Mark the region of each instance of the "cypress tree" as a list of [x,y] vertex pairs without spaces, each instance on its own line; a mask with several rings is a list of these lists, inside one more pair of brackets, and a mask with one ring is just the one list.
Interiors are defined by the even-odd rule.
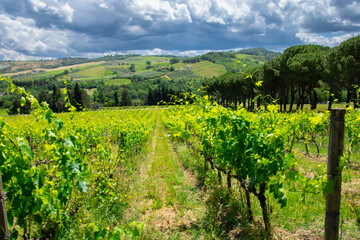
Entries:
[[81,90],[77,82],[74,88],[74,98],[75,106],[78,112],[79,111],[81,110],[83,106],[82,95]]
[[123,88],[123,90],[121,96],[121,106],[131,106],[132,104],[132,102],[130,94],[127,88]]
[[119,106],[119,100],[118,95],[116,90],[114,93],[114,96],[115,106]]

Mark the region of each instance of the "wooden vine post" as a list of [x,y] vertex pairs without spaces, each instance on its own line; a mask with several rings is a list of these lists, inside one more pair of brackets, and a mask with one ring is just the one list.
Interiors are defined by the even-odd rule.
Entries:
[[330,134],[328,152],[327,180],[333,188],[327,193],[326,200],[326,206],[325,229],[325,240],[335,240],[339,239],[339,220],[340,210],[341,188],[341,169],[339,169],[339,164],[340,158],[343,154],[344,142],[344,123],[345,109],[331,109],[330,126]]
[[7,218],[6,210],[5,205],[5,195],[3,189],[1,173],[0,176],[0,239],[8,239],[9,233]]

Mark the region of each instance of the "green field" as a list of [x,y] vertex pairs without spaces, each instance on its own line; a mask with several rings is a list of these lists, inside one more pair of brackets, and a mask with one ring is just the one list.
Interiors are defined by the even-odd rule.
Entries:
[[219,76],[225,73],[226,73],[226,69],[221,65],[212,63],[208,61],[200,61],[202,62],[194,63],[177,63],[173,65],[174,69],[177,70],[181,70],[186,69],[201,77],[208,78]]
[[106,80],[105,83],[107,85],[111,85],[120,86],[124,85],[131,84],[131,80],[129,79],[108,79],[110,80]]
[[195,74],[205,78],[209,78],[219,76],[225,73],[226,73],[226,69],[222,66],[218,64],[215,64],[207,61],[203,61],[198,63],[193,64],[193,68],[189,69]]
[[102,77],[108,76],[113,74],[113,72],[106,67],[102,66],[95,66],[97,67],[93,67],[82,70],[76,73],[76,75],[80,75],[81,76],[93,78]]
[[90,97],[93,96],[93,95],[96,90],[96,88],[91,88],[93,89],[85,89],[86,92]]

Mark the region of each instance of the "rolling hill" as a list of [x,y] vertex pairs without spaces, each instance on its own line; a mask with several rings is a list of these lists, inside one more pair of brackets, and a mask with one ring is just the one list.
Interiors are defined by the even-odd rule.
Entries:
[[[224,52],[210,52],[203,55],[192,57],[168,56],[154,56],[124,55],[106,56],[94,59],[78,58],[72,58],[37,61],[12,61],[0,62],[0,71],[5,76],[9,76],[18,84],[23,86],[37,97],[42,92],[50,91],[54,85],[64,88],[66,84],[74,85],[77,81],[81,88],[85,90],[90,97],[96,96],[102,91],[108,101],[112,98],[113,92],[124,88],[128,88],[133,98],[140,102],[144,102],[149,88],[168,88],[174,91],[186,91],[197,88],[201,85],[201,79],[216,77],[228,72],[236,72],[243,71],[247,68],[259,66],[269,59],[278,56],[280,53],[269,51],[261,48],[236,51]],[[6,83],[0,83],[0,91],[5,93]],[[0,107],[9,104],[10,100],[6,103],[0,98]],[[243,64],[236,64],[239,60]]]

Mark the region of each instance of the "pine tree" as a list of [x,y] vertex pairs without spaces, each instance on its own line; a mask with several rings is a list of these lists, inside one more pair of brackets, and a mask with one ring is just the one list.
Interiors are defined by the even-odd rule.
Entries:
[[82,95],[81,90],[77,82],[74,88],[74,98],[75,106],[77,110],[77,111],[81,111],[81,110],[83,106]]
[[154,98],[152,88],[149,88],[148,90],[147,101],[147,105],[154,105]]
[[100,91],[97,98],[99,103],[100,103],[104,104],[105,102],[105,97],[102,90],[100,90]]
[[132,102],[130,94],[128,89],[127,88],[123,88],[123,90],[121,96],[121,106],[131,106],[132,104]]
[[118,95],[116,90],[114,93],[114,96],[115,106],[119,106],[119,100]]
[[53,111],[54,112],[59,112],[59,110],[57,104],[58,99],[61,97],[60,88],[59,90],[55,84],[53,87],[52,95],[51,96],[50,107]]

